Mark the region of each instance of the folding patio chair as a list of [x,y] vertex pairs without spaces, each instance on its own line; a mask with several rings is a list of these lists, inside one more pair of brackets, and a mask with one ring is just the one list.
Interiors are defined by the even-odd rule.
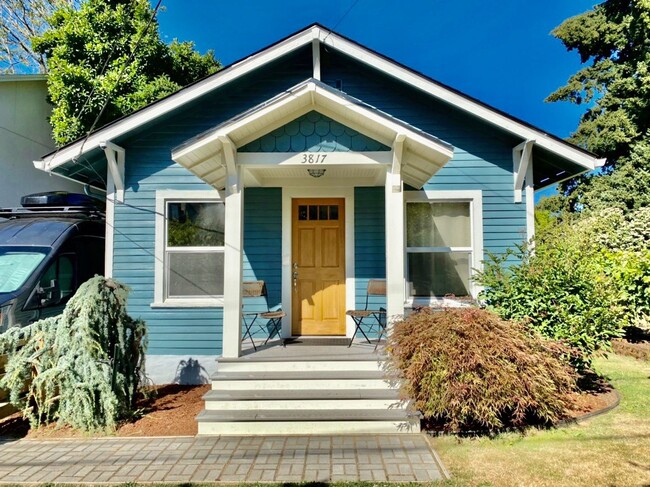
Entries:
[[[242,319],[245,327],[245,331],[242,337],[242,343],[248,336],[255,351],[257,350],[252,334],[252,330],[269,333],[263,345],[266,345],[271,338],[276,334],[280,338],[281,326],[281,320],[286,315],[281,309],[273,310],[269,309],[267,291],[266,286],[264,281],[250,281],[242,283],[242,298],[250,302],[251,306],[253,300],[248,298],[264,298],[266,311],[246,311],[245,309],[249,303],[242,304]],[[285,345],[283,340],[283,346]]]
[[369,309],[369,300],[371,296],[386,296],[386,284],[385,280],[379,279],[370,279],[368,283],[364,310],[349,310],[345,313],[352,318],[355,324],[355,330],[348,346],[349,348],[352,344],[357,332],[360,332],[369,343],[372,343],[363,328],[364,325],[368,327],[370,332],[374,326],[378,326],[379,335],[375,349],[376,350],[380,340],[386,333],[386,310],[381,307],[377,309]]

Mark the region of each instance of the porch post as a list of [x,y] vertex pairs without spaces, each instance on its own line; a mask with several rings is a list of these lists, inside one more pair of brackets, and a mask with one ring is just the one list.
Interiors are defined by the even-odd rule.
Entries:
[[225,211],[224,260],[224,298],[223,321],[222,356],[228,358],[238,358],[241,353],[241,330],[243,246],[243,191],[241,181],[241,167],[236,167],[233,174],[229,172],[226,187]]
[[392,319],[404,317],[404,246],[405,242],[404,233],[405,229],[404,222],[404,205],[403,184],[401,178],[401,164],[402,150],[404,138],[397,135],[393,149],[393,165],[387,172],[385,186],[385,229],[386,263],[386,285],[387,315],[389,325]]

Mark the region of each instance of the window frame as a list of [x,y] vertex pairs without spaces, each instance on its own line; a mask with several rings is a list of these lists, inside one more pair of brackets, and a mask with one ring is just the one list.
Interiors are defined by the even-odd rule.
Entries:
[[[408,283],[408,259],[410,253],[441,253],[466,252],[470,254],[469,285],[469,290],[471,297],[476,298],[481,288],[473,279],[478,271],[482,271],[483,265],[483,217],[482,190],[423,190],[419,191],[404,191],[404,284],[405,302],[407,307],[418,306],[445,305],[458,305],[461,300],[455,300],[448,298],[436,296],[426,297],[415,297],[410,295]],[[406,242],[408,219],[406,206],[410,203],[469,203],[471,245],[467,247],[407,247]]]
[[215,190],[156,190],[155,242],[155,269],[154,302],[150,304],[152,308],[177,307],[202,308],[224,307],[224,296],[204,297],[168,297],[168,274],[167,270],[169,265],[168,255],[169,249],[174,252],[189,253],[203,253],[201,252],[225,253],[225,246],[218,247],[214,246],[168,247],[167,242],[167,236],[168,220],[167,215],[169,203],[220,203],[226,205],[223,192]]

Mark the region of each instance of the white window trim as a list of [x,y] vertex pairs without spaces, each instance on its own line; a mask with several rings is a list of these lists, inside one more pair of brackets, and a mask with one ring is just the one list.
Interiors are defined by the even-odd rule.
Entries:
[[[474,280],[476,273],[483,270],[483,255],[484,251],[483,232],[483,215],[482,190],[426,190],[422,191],[405,191],[404,221],[407,226],[406,209],[407,203],[420,202],[468,202],[470,206],[471,236],[471,247],[431,247],[420,251],[465,251],[473,253],[470,269],[470,292],[473,298],[477,297],[482,288]],[[405,283],[406,307],[419,306],[463,306],[463,299],[456,301],[445,297],[415,298],[409,295],[406,282],[408,261],[407,248],[405,246]],[[404,230],[406,236],[406,228]]]
[[164,290],[165,286],[165,255],[166,247],[165,243],[166,229],[166,202],[171,201],[176,202],[181,201],[204,202],[224,202],[223,193],[216,190],[156,190],[156,197],[155,234],[154,302],[149,305],[153,308],[192,308],[223,307],[224,303],[223,297],[207,298],[165,298]]

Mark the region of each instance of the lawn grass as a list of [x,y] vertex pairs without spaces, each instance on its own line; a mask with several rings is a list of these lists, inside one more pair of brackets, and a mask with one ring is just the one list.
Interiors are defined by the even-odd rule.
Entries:
[[454,437],[442,437],[433,439],[434,446],[454,478],[446,485],[545,486],[606,486],[637,486],[650,485],[650,363],[627,357],[611,354],[608,359],[600,358],[595,361],[596,370],[610,381],[622,396],[619,407],[608,413],[565,428],[530,432],[525,435],[510,433],[501,435],[495,439],[458,439]]

